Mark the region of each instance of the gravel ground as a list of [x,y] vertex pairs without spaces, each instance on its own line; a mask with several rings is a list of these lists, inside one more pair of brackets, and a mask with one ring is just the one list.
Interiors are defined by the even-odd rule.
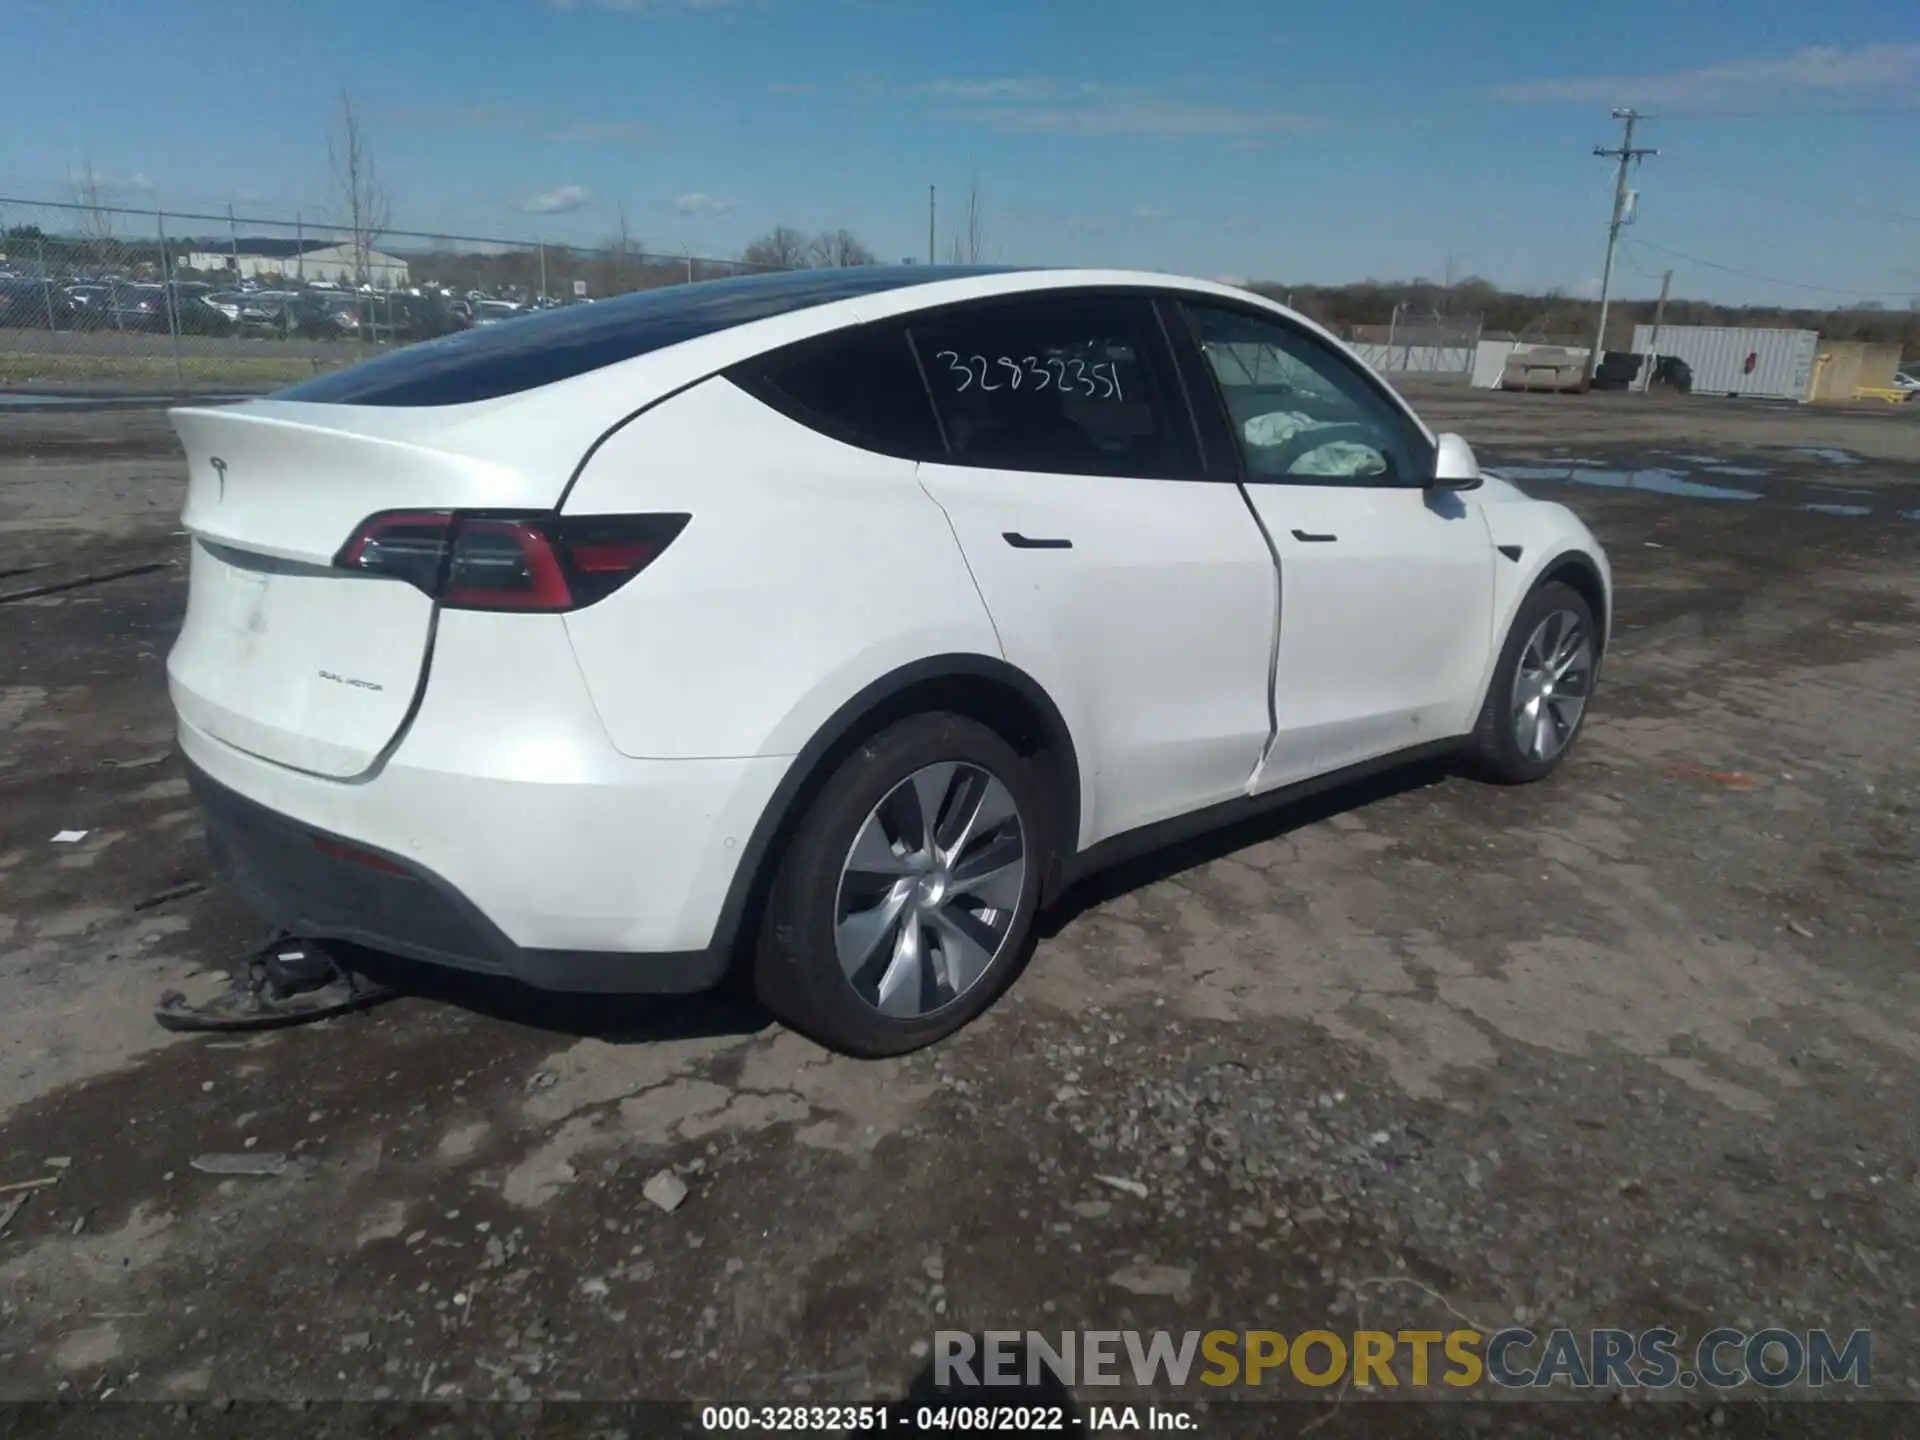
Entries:
[[[1513,397],[1414,385],[1419,404],[1532,490],[1572,503],[1610,548],[1621,589],[1616,646],[1583,744],[1553,781],[1509,792],[1419,768],[1104,876],[1054,916],[1028,970],[985,1019],[935,1051],[886,1063],[833,1057],[736,1001],[584,1003],[402,971],[416,995],[324,1026],[228,1041],[168,1036],[149,1017],[162,989],[208,987],[258,929],[210,877],[171,743],[162,665],[184,601],[180,459],[154,411],[0,415],[0,1185],[46,1177],[0,1235],[0,1399],[161,1399],[251,1435],[271,1429],[245,1402],[706,1399],[829,1404],[909,1395],[936,1330],[1592,1328],[1871,1328],[1874,1386],[1830,1399],[1913,1397],[1920,1098],[1915,853],[1920,417],[1616,397]],[[1468,1433],[1494,1428],[1899,1433],[1904,1406],[1757,1403],[1745,1392],[1533,1410],[1476,1386],[1439,1405],[1382,1407],[1383,1392],[1287,1390],[1295,1406],[1216,1404],[1200,1433]],[[208,1152],[287,1158],[277,1176],[211,1176],[189,1164]],[[670,1214],[642,1193],[664,1171],[689,1190]],[[91,1434],[174,1412],[90,1412]],[[311,1412],[288,1433],[321,1434],[338,1410]]]

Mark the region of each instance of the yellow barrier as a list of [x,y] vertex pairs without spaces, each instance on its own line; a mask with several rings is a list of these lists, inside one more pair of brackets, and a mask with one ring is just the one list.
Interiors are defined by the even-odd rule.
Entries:
[[1905,403],[1915,392],[1889,387],[1858,387],[1855,393],[1855,399],[1880,399],[1892,404]]

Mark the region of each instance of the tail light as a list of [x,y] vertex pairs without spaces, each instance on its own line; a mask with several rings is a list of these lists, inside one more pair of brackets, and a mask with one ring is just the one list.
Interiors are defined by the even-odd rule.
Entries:
[[362,524],[335,558],[336,567],[406,581],[449,608],[496,611],[565,612],[591,605],[624,585],[660,555],[692,518],[686,514],[596,516],[421,511],[377,513]]

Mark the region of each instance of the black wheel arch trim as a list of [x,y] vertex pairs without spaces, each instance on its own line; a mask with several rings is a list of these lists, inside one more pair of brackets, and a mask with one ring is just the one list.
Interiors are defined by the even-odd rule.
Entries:
[[1610,593],[1598,567],[1590,555],[1580,550],[1563,550],[1540,566],[1516,602],[1505,631],[1500,634],[1494,646],[1485,684],[1477,697],[1473,714],[1478,715],[1498,677],[1499,664],[1519,611],[1542,586],[1561,580],[1571,572],[1578,572],[1601,602],[1596,608],[1596,620],[1601,635],[1595,662],[1596,683],[1603,669],[1610,632]]
[[1600,632],[1600,651],[1603,656],[1610,638],[1611,624],[1611,596],[1600,570],[1590,555],[1578,550],[1568,550],[1559,553],[1541,567],[1537,578],[1529,588],[1528,595],[1545,584],[1560,580],[1570,572],[1577,572],[1588,582],[1598,602],[1595,616]]
[[1010,689],[1039,716],[1046,748],[1055,756],[1057,845],[1042,882],[1041,905],[1056,897],[1063,885],[1066,863],[1077,846],[1081,800],[1078,757],[1071,733],[1049,694],[1024,671],[999,658],[981,654],[954,653],[924,658],[904,665],[871,682],[835,710],[794,757],[747,840],[717,918],[710,949],[732,955],[754,923],[782,843],[801,818],[812,791],[851,737],[864,733],[901,695],[936,682],[975,681]]

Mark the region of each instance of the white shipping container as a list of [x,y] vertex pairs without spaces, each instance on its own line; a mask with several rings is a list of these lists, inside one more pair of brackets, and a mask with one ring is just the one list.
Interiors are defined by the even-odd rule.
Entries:
[[[1819,337],[1816,331],[1761,328],[1661,326],[1657,352],[1683,359],[1692,369],[1693,393],[1700,395],[1740,396],[1805,401],[1809,398]],[[1652,349],[1653,331],[1649,325],[1635,326],[1632,349],[1643,354]]]

